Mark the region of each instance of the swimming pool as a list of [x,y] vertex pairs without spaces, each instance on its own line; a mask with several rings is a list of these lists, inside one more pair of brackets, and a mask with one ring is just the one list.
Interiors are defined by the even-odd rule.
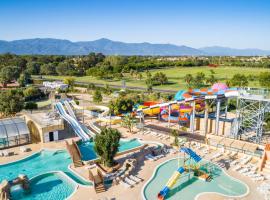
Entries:
[[29,200],[49,200],[47,199],[56,200],[65,199],[69,197],[74,191],[76,189],[76,185],[75,184],[71,184],[67,179],[67,178],[62,175],[58,172],[54,172],[52,173],[48,173],[37,176],[30,180],[30,192],[26,192],[22,189],[18,187],[14,188],[12,188],[11,193],[11,195],[12,199]]
[[92,185],[92,183],[85,180],[81,178],[69,170],[68,166],[72,163],[71,159],[67,151],[63,150],[59,150],[55,151],[51,150],[43,150],[41,151],[21,160],[6,164],[0,165],[0,182],[5,179],[10,180],[14,179],[20,174],[24,174],[28,176],[28,178],[32,178],[38,175],[49,172],[54,171],[62,171],[77,183],[83,185]]
[[[209,192],[219,193],[224,195],[231,196],[241,196],[247,194],[249,190],[247,186],[243,183],[231,177],[224,172],[221,168],[214,164],[203,160],[201,165],[206,164],[211,166],[213,171],[213,178],[210,182],[206,182],[186,173],[183,174],[169,193],[166,197],[166,199],[175,200],[183,199],[188,200],[196,199],[196,198],[200,193]],[[143,199],[149,200],[156,199],[159,192],[165,185],[174,172],[178,168],[178,164],[183,163],[183,158],[180,158],[180,162],[178,162],[178,159],[174,159],[167,161],[159,166],[157,168],[152,177],[146,184],[142,191]]]
[[[97,159],[98,157],[95,151],[94,150],[94,143],[93,141],[89,141],[85,142],[80,141],[77,143],[82,156],[82,160],[87,161]],[[137,139],[126,140],[120,139],[120,141],[119,152],[123,152],[129,150],[142,146],[143,144]]]

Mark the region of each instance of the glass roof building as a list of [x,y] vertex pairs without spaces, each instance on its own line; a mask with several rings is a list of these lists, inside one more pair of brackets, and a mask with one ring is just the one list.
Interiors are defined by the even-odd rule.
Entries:
[[30,132],[25,121],[23,119],[19,118],[6,118],[8,119],[4,119],[0,120],[0,149],[6,148],[9,147],[21,145],[25,144],[30,143]]

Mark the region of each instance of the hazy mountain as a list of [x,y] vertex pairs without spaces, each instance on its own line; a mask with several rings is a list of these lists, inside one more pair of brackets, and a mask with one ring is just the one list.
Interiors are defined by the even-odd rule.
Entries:
[[72,42],[68,40],[54,39],[49,38],[41,39],[37,38],[35,39],[28,39],[9,41],[0,41],[0,53],[6,53],[8,52],[18,54],[42,54],[46,55],[50,54],[55,55],[83,55],[88,54],[91,52],[100,52],[107,55],[153,55],[176,56],[181,56],[186,55],[190,56],[205,55],[227,55],[238,56],[266,55],[270,55],[270,51],[268,51],[257,49],[235,49],[223,47],[216,46],[197,49],[185,46],[179,46],[171,44],[162,44],[140,43],[127,43],[109,40],[104,38],[94,41],[90,41]]
[[127,43],[108,40],[103,38],[98,40],[92,41],[72,42],[67,40],[53,39],[32,39],[9,41],[0,41],[0,53],[4,53],[8,52],[18,54],[46,54],[69,55],[79,55],[88,54],[91,52],[99,52],[103,53],[107,55],[112,55],[116,54],[121,55],[178,55],[200,55],[205,54],[199,50],[190,47],[184,46],[178,46],[170,44],[161,44],[139,43]]
[[270,50],[252,49],[253,48],[247,49],[237,49],[225,47],[217,46],[210,46],[212,47],[208,47],[200,48],[198,49],[204,52],[208,55],[219,56],[259,56],[270,55]]

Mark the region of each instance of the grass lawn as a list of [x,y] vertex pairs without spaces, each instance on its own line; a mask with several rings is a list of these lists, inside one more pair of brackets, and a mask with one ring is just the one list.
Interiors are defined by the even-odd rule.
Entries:
[[45,107],[51,104],[51,100],[49,99],[47,100],[38,101],[36,102],[38,106],[38,108],[40,108]]
[[[189,73],[195,75],[199,72],[202,72],[206,74],[206,76],[210,75],[210,69],[213,69],[218,80],[226,82],[225,81],[228,79],[232,78],[234,74],[241,73],[239,74],[250,75],[258,76],[261,72],[270,71],[270,69],[258,68],[234,67],[222,67],[215,68],[203,67],[179,67],[169,68],[157,69],[151,70],[152,75],[157,72],[162,72],[166,74],[169,80],[170,84],[161,86],[156,86],[153,88],[164,89],[177,90],[186,88],[186,85],[183,79],[184,76]],[[121,85],[123,81],[119,80],[105,80],[90,76],[85,76],[81,77],[75,77],[76,81],[79,81],[87,83],[97,83],[117,85]],[[126,85],[128,86],[132,86],[145,87],[146,89],[145,80],[146,75],[144,72],[142,80],[138,80],[132,77],[128,74],[125,75]],[[51,79],[59,79],[63,80],[66,76],[43,76],[44,78]],[[249,87],[259,87],[258,81],[249,81]]]

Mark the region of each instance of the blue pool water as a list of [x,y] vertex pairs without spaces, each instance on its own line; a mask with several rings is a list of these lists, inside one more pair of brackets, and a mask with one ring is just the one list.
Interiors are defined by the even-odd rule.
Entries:
[[22,160],[2,165],[0,165],[0,182],[5,179],[10,180],[16,178],[20,174],[24,174],[31,178],[44,173],[52,171],[61,171],[66,174],[76,182],[83,185],[91,185],[91,183],[84,180],[77,176],[68,169],[68,167],[72,162],[68,152],[64,150],[58,151],[42,150],[42,151],[26,158]]
[[[89,161],[87,160],[92,160],[97,158],[97,155],[95,151],[94,150],[94,142],[90,141],[86,141],[88,142],[79,142],[77,143],[82,156],[82,160]],[[142,144],[138,139],[133,139],[131,140],[120,140],[119,152],[123,152],[143,145]]]
[[60,200],[65,199],[71,195],[75,189],[75,186],[68,182],[69,181],[60,175],[61,174],[55,173],[47,173],[49,174],[44,174],[37,177],[31,180],[30,184],[30,188],[31,188],[29,192],[25,192],[25,191],[19,188],[12,189],[11,195],[12,199],[21,200]]
[[[203,167],[201,167],[202,170],[211,167],[213,179],[209,182],[206,182],[195,177],[191,174],[185,173],[180,177],[169,193],[166,197],[166,199],[173,200],[185,199],[186,200],[193,200],[199,194],[205,192],[216,192],[224,195],[233,196],[238,196],[246,194],[248,190],[247,186],[241,182],[240,182],[224,173],[222,169],[210,162],[202,161]],[[183,162],[183,158],[180,158],[180,162],[176,159],[170,160],[160,165],[154,173],[154,175],[148,184],[144,187],[143,192],[144,198],[148,200],[157,199],[158,192],[165,186],[167,182],[174,172]]]

